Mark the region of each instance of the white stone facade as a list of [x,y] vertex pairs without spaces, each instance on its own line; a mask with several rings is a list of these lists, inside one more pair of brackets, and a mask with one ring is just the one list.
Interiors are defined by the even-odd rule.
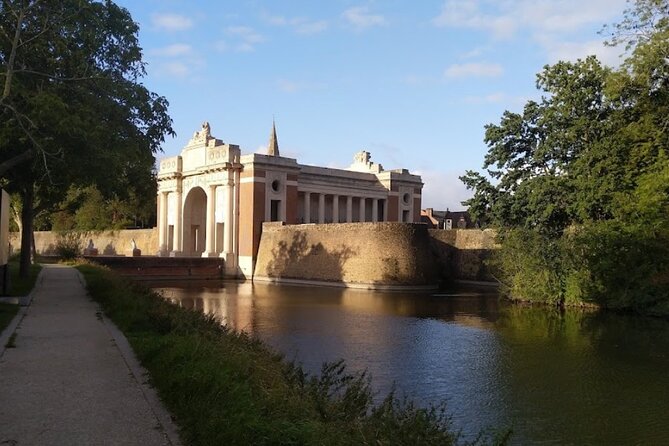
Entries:
[[371,162],[370,153],[362,151],[356,154],[352,165],[347,170],[301,165],[294,159],[279,156],[278,141],[273,127],[267,155],[251,153],[242,157],[239,146],[225,143],[211,136],[209,124],[204,122],[201,130],[195,133],[180,155],[160,161],[158,176],[158,201],[159,255],[218,257],[224,258],[228,274],[252,276],[263,221],[280,221],[287,224],[396,221],[397,222],[420,222],[422,179],[403,169],[385,171],[381,165]]

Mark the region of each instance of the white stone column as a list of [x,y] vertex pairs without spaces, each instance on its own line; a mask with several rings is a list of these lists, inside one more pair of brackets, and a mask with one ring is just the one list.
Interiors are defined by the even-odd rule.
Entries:
[[378,222],[378,199],[374,198],[372,201],[372,221],[374,222]]
[[167,222],[167,192],[162,192],[162,191],[158,193],[158,206],[157,213],[158,217],[159,247],[159,255],[163,255],[167,252],[168,246],[167,240],[169,232]]
[[309,192],[304,192],[304,223],[310,223],[310,219],[311,209],[310,204],[311,198],[310,200],[311,193]]
[[383,204],[383,221],[386,222],[388,221],[388,199],[384,199],[382,200]]
[[359,214],[359,221],[361,222],[365,222],[365,199],[364,197],[360,197]]
[[346,222],[350,223],[351,221],[352,223],[352,199],[353,197],[349,195],[348,197],[347,195],[346,210]]
[[225,221],[224,226],[224,232],[223,249],[226,260],[233,255],[234,251],[233,243],[234,217],[234,193],[232,181],[228,181],[223,185],[224,203],[224,217]]
[[240,214],[239,210],[240,192],[240,170],[235,170],[233,176],[234,180],[233,189],[233,214],[234,218],[233,241],[233,248],[235,267],[238,265],[239,245],[239,222]]
[[318,223],[322,224],[325,223],[325,194],[321,193],[320,195],[319,193],[318,214]]
[[206,218],[205,248],[205,250],[202,255],[204,257],[210,257],[215,255],[215,197],[216,185],[209,185],[207,195]]
[[333,195],[333,211],[332,209],[333,221],[335,223],[339,223],[339,195]]
[[179,186],[175,192],[175,201],[174,199],[175,207],[174,229],[173,236],[173,249],[172,247],[174,253],[179,253],[183,251],[182,242],[183,231],[182,228],[183,217],[182,206],[182,190]]

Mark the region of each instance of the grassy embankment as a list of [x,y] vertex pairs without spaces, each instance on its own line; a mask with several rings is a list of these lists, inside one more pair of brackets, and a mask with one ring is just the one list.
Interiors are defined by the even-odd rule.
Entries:
[[[356,445],[365,444],[446,445],[459,443],[457,435],[453,433],[444,406],[424,410],[391,395],[378,405],[373,405],[369,379],[364,374],[349,375],[342,362],[324,365],[321,377],[310,377],[298,366],[288,363],[258,340],[227,329],[216,320],[197,312],[182,309],[143,287],[118,278],[113,272],[91,265],[80,265],[92,297],[100,303],[104,311],[123,331],[141,362],[148,370],[153,384],[180,427],[182,439],[188,444],[287,444]],[[488,438],[491,443],[500,440]]]
[[[24,278],[20,278],[18,274],[19,270],[18,260],[14,259],[9,262],[10,278],[10,288],[7,296],[25,296],[31,291],[34,286],[37,277],[41,269],[41,265],[32,265],[28,277]],[[20,305],[5,303],[0,303],[0,333],[7,327],[18,311]]]

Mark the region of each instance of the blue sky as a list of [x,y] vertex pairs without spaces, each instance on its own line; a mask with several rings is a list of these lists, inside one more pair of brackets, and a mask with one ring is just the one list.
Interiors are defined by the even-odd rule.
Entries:
[[487,148],[483,141],[484,124],[498,122],[503,110],[520,111],[526,99],[536,98],[535,75],[546,64],[597,54],[606,64],[617,64],[620,50],[604,47],[598,32],[603,24],[618,21],[626,5],[625,0],[495,0],[387,0],[273,1],[125,0],[117,2],[128,9],[140,26],[140,41],[147,64],[146,87],[168,99],[177,136],[163,143],[164,156],[176,155],[204,120],[210,121],[213,135],[226,142],[240,145],[244,154],[264,149],[275,116],[281,154],[297,158],[300,163],[344,168],[350,164],[354,153],[362,149],[372,152],[372,160],[388,168],[407,168],[424,177],[423,207],[461,209],[460,201],[469,195],[457,178],[468,169],[480,169]]

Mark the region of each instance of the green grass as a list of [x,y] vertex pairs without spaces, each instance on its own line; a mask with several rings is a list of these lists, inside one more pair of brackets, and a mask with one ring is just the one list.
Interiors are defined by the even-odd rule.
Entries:
[[[373,405],[370,382],[365,374],[348,374],[343,362],[325,364],[320,377],[307,376],[300,367],[287,362],[257,339],[229,330],[213,318],[177,307],[149,290],[124,280],[107,270],[91,265],[79,265],[79,269],[85,276],[90,294],[125,334],[142,364],[149,372],[151,381],[178,424],[184,443],[192,445],[249,444],[260,445],[385,445],[447,445],[460,443],[458,436],[453,432],[444,405],[423,410],[390,394],[381,404]],[[506,438],[488,438],[480,438],[476,443],[503,442]]]
[[4,303],[0,303],[0,333],[2,333],[12,320],[17,313],[20,305]]
[[34,286],[37,277],[42,267],[38,264],[31,265],[28,276],[24,278],[19,277],[19,263],[18,259],[13,259],[9,261],[10,288],[7,296],[24,296],[30,293]]

